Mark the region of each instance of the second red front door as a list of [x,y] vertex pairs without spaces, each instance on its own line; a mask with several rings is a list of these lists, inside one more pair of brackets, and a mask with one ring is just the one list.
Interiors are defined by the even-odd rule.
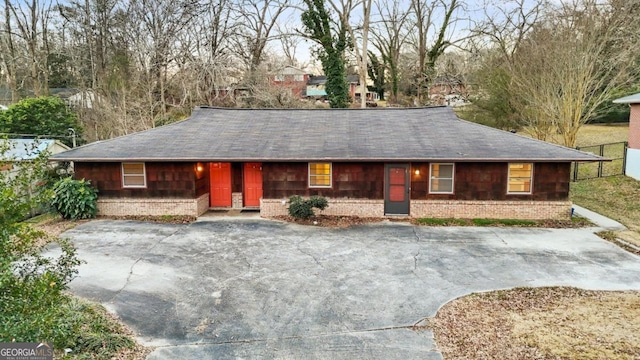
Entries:
[[243,178],[244,186],[243,192],[244,206],[249,207],[259,207],[263,191],[262,188],[262,163],[244,163],[244,174]]

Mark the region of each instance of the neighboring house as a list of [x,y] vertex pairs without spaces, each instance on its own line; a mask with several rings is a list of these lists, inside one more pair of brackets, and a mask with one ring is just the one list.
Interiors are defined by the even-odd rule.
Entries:
[[197,107],[189,119],[149,130],[87,145],[50,157],[59,161],[75,161],[75,178],[89,178],[99,191],[99,213],[106,215],[199,215],[211,208],[258,208],[263,216],[287,214],[286,200],[293,195],[320,195],[328,198],[329,205],[324,214],[378,217],[397,215],[416,217],[501,218],[566,218],[570,215],[569,186],[571,161],[601,161],[599,156],[521,136],[459,119],[449,107],[400,109],[233,109]]
[[313,75],[309,77],[306,86],[306,96],[314,98],[326,98],[327,94],[325,85],[327,80],[326,76],[313,76]]
[[64,99],[68,105],[76,108],[87,109],[92,109],[96,102],[105,102],[105,99],[104,99],[92,89],[86,89],[88,90],[79,91],[68,97]]
[[462,106],[467,104],[466,100],[468,96],[468,90],[466,84],[461,78],[454,76],[438,76],[433,82],[429,88],[429,97],[432,103],[435,105]]
[[233,85],[217,88],[213,91],[210,100],[216,100],[214,99],[223,100],[228,99],[234,101],[249,97],[252,92],[250,87],[245,85],[237,84],[233,84]]
[[302,70],[291,66],[287,66],[281,69],[280,69],[273,74],[269,76],[270,84],[274,86],[285,88],[290,90],[292,96],[298,98],[303,98],[307,96],[306,94],[307,82],[309,79],[309,74]]
[[[306,93],[307,97],[318,98],[326,98],[327,95],[325,86],[327,80],[327,76],[310,76],[310,77],[307,83]],[[346,79],[349,85],[349,96],[354,103],[360,99],[359,75],[348,75]],[[367,99],[371,101],[378,100],[378,93],[367,91]]]
[[69,150],[69,147],[57,140],[45,139],[8,139],[4,140],[0,140],[1,146],[7,146],[7,150],[3,155],[2,161],[6,162],[1,170],[10,170],[14,167],[11,163],[19,161],[30,161],[36,159],[42,152],[46,151],[50,154],[57,154]]
[[630,104],[629,135],[628,146],[626,156],[625,174],[637,180],[640,180],[640,93],[636,94],[614,100],[613,103]]

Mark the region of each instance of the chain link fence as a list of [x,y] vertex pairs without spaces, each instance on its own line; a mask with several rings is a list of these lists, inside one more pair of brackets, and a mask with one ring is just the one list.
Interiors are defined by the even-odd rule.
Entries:
[[611,161],[585,162],[574,162],[572,165],[572,181],[611,176],[624,174],[626,163],[626,151],[628,144],[627,142],[617,142],[615,143],[610,143],[590,146],[578,147],[576,149],[611,159]]

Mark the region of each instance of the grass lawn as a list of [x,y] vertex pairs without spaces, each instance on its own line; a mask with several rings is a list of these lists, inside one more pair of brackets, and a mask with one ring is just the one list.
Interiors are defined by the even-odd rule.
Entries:
[[628,177],[620,175],[611,177],[583,180],[577,182],[571,183],[571,190],[570,195],[572,202],[618,221],[626,226],[630,230],[614,232],[615,236],[639,246],[640,246],[640,182]]
[[589,124],[582,126],[578,133],[577,146],[587,146],[626,141],[628,140],[629,128],[628,123],[621,124],[595,124],[593,125]]

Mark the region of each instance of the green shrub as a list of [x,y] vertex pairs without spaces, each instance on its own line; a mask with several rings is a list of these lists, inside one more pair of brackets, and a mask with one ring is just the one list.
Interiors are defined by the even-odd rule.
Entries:
[[34,230],[24,224],[12,224],[2,223],[3,230],[9,231],[0,235],[0,303],[2,307],[0,314],[0,341],[5,342],[15,341],[20,342],[48,340],[53,342],[55,348],[68,347],[81,325],[70,322],[64,309],[68,302],[68,298],[63,292],[77,272],[77,267],[81,262],[76,256],[76,251],[72,244],[65,240],[56,240],[61,249],[61,255],[57,258],[43,256],[35,242],[42,241],[43,233]]
[[55,193],[52,203],[54,207],[64,218],[73,220],[91,218],[95,217],[97,213],[97,190],[90,186],[90,181],[84,180],[75,180],[69,177],[57,181],[53,189]]
[[326,198],[319,196],[311,196],[309,200],[308,201],[312,208],[316,208],[320,210],[323,210],[328,207],[328,202]]
[[295,195],[290,197],[290,203],[288,211],[291,216],[297,219],[308,219],[314,216],[313,208],[316,208],[320,210],[324,210],[328,205],[328,201],[324,197],[318,196],[313,196],[305,201],[301,196]]

